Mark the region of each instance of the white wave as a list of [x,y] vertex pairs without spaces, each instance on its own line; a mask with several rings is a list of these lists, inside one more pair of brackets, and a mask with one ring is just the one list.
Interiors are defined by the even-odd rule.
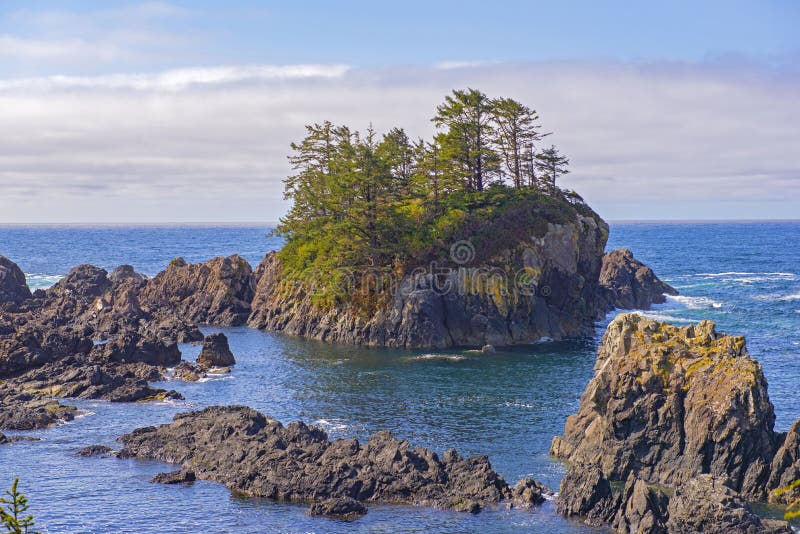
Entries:
[[673,323],[690,324],[697,322],[692,319],[683,318],[670,315],[646,311],[637,310],[633,312],[633,313],[661,322]]
[[428,361],[432,360],[453,361],[462,361],[468,359],[466,356],[459,355],[439,354],[425,354],[417,356],[404,358],[405,360],[410,361]]
[[198,379],[197,382],[199,383],[203,383],[215,381],[231,380],[235,377],[229,373],[217,373],[209,372],[206,376]]
[[333,422],[329,421],[325,419],[319,419],[315,421],[314,420],[313,424],[324,429],[327,433],[332,431],[336,432],[340,432],[346,430],[350,426],[339,421]]
[[708,279],[718,280],[722,282],[746,284],[750,284],[759,282],[782,281],[792,281],[798,279],[798,275],[794,273],[782,272],[745,272],[729,271],[731,272],[713,273],[700,273],[693,276]]
[[534,405],[529,403],[525,403],[517,401],[512,402],[508,401],[501,404],[504,405],[502,406],[517,408],[522,408],[531,409],[537,407]]
[[31,290],[42,289],[47,289],[51,287],[63,278],[65,275],[54,275],[35,273],[25,273],[26,280],[28,285]]
[[680,295],[674,296],[667,295],[667,300],[679,303],[689,309],[716,309],[721,308],[724,304],[710,298],[701,296],[697,297]]
[[796,294],[792,294],[780,297],[779,298],[778,300],[785,301],[787,301],[800,300],[800,293],[794,293]]

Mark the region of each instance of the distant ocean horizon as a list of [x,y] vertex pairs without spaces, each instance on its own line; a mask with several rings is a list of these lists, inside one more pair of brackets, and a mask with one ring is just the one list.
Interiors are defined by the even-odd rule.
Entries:
[[[361,348],[304,341],[242,327],[204,329],[225,332],[238,362],[230,376],[201,383],[168,382],[164,387],[182,392],[186,402],[135,404],[76,401],[86,415],[64,426],[26,433],[43,440],[0,447],[0,466],[15,466],[40,529],[47,532],[133,532],[384,531],[599,532],[579,523],[559,518],[551,501],[534,512],[499,509],[471,515],[424,508],[375,505],[362,520],[348,524],[310,517],[303,506],[236,497],[220,484],[200,482],[188,487],[149,484],[151,476],[174,468],[158,462],[75,457],[79,447],[99,443],[118,448],[115,438],[138,427],[169,422],[174,414],[215,404],[245,404],[286,423],[298,419],[324,428],[331,437],[365,437],[378,430],[388,430],[416,445],[441,452],[453,446],[463,454],[488,454],[493,466],[510,484],[527,475],[557,489],[565,467],[546,455],[553,436],[562,433],[566,417],[573,413],[592,373],[599,339],[615,312],[599,322],[594,336],[501,349],[490,358],[464,350],[418,351]],[[643,315],[682,326],[704,319],[715,320],[719,331],[746,336],[749,353],[763,365],[776,415],[776,431],[785,431],[800,415],[797,385],[800,374],[800,221],[612,221],[608,249],[626,247],[681,293]],[[270,235],[271,223],[146,224],[142,225],[0,225],[0,253],[19,263],[33,289],[50,287],[77,264],[91,263],[109,270],[126,263],[152,277],[177,256],[196,263],[221,255],[240,254],[255,267],[269,250],[281,248],[281,239]],[[194,360],[199,348],[187,345],[181,347],[185,359]]]

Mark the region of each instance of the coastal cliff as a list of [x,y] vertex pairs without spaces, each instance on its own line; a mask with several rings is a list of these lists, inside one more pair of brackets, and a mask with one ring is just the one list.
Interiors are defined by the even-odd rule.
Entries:
[[608,231],[608,225],[586,206],[582,211],[570,207],[565,220],[552,221],[543,213],[533,226],[514,230],[522,237],[488,257],[480,247],[465,241],[455,246],[463,246],[464,258],[452,257],[446,267],[438,270],[416,269],[396,279],[393,293],[368,315],[347,299],[333,306],[323,307],[314,304],[312,287],[285,278],[279,254],[269,253],[256,270],[257,285],[248,324],[253,327],[326,341],[365,345],[414,348],[441,348],[455,346],[513,345],[542,339],[591,334],[595,320],[605,311],[598,280]]

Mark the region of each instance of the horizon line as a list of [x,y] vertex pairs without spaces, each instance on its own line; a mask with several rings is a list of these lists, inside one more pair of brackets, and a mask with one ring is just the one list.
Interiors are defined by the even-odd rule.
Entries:
[[[278,225],[279,221],[165,221],[143,222],[0,222],[0,227],[99,227],[157,227],[161,226],[178,227],[232,227],[265,226],[273,227]],[[673,224],[726,223],[787,223],[800,222],[800,218],[791,219],[749,218],[733,219],[720,218],[716,219],[609,219],[605,222],[612,224],[648,224],[669,223]]]

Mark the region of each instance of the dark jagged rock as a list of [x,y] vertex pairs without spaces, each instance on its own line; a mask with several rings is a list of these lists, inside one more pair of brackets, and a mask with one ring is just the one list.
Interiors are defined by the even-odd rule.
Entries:
[[558,512],[567,517],[582,517],[587,524],[594,526],[610,525],[613,532],[650,534],[727,533],[753,534],[758,533],[788,533],[792,531],[787,522],[762,519],[752,511],[746,501],[736,492],[725,485],[723,479],[710,475],[699,475],[681,483],[672,491],[650,485],[631,474],[623,487],[614,490],[599,468],[592,466],[572,465],[562,483],[557,503]]
[[709,475],[699,475],[676,488],[674,496],[669,499],[667,531],[671,533],[699,532],[717,534],[742,534],[761,533],[788,534],[794,532],[786,522],[761,519],[735,491],[725,485],[723,479]]
[[338,497],[340,498],[330,499],[320,502],[313,503],[309,508],[308,513],[312,515],[328,517],[346,520],[353,520],[359,518],[367,513],[367,509],[363,504],[356,500],[348,497]]
[[197,359],[197,364],[199,368],[208,370],[213,367],[228,367],[236,363],[234,356],[230,350],[227,338],[223,333],[217,333],[206,336],[200,353]]
[[251,310],[250,304],[254,293],[254,286],[252,269],[248,262],[237,255],[226,257],[219,257],[202,264],[188,264],[181,258],[174,259],[167,269],[150,280],[139,294],[139,300],[143,309],[156,316],[174,316],[193,324],[209,324],[229,326],[237,326],[245,323]]
[[124,363],[143,363],[151,365],[164,366],[177,365],[181,359],[181,353],[175,343],[168,343],[156,338],[146,338],[134,333],[128,333],[118,338],[110,341],[99,347],[104,356],[108,361]]
[[603,475],[602,471],[597,466],[582,466],[572,465],[567,474],[562,480],[557,501],[557,512],[566,517],[582,517],[587,516],[603,501],[611,498],[611,486],[609,482]]
[[196,481],[196,474],[192,471],[182,469],[170,472],[157,474],[151,481],[152,483],[167,484],[188,484]]
[[774,411],[767,394],[767,385],[760,365],[747,355],[744,338],[717,334],[711,322],[680,328],[632,314],[622,314],[609,325],[598,353],[594,376],[584,392],[578,413],[568,418],[563,436],[554,438],[550,453],[557,458],[577,464],[598,466],[608,480],[626,480],[631,473],[646,482],[674,486],[704,473],[728,477],[734,489],[751,499],[764,499],[770,463],[776,447],[776,437],[773,431]]
[[35,392],[22,391],[15,386],[11,386],[6,381],[0,384],[0,429],[9,430],[31,430],[45,428],[64,422],[73,420],[78,412],[77,407],[70,405],[62,405],[57,401],[43,397]]
[[634,258],[630,250],[623,248],[606,253],[603,257],[599,280],[602,288],[606,291],[607,309],[650,309],[653,304],[663,303],[666,299],[665,295],[678,295],[677,291],[669,285],[661,281],[649,267]]
[[8,303],[19,304],[32,297],[31,293],[27,285],[26,279],[24,274],[17,264],[4,256],[0,256],[0,305]]
[[545,337],[558,339],[569,336],[590,334],[594,327],[594,320],[605,311],[598,280],[608,227],[597,215],[574,212],[560,222],[548,222],[541,216],[541,228],[533,228],[511,248],[474,264],[464,263],[440,272],[408,273],[400,279],[393,295],[374,313],[365,314],[354,305],[347,303],[323,310],[312,303],[310,290],[285,278],[276,252],[268,254],[256,270],[257,287],[248,324],[256,327],[319,340],[363,345],[415,348],[441,348],[453,346],[503,346],[528,343]]
[[39,441],[41,438],[37,438],[28,436],[7,436],[0,432],[0,445],[16,443],[16,442],[25,441],[29,442],[32,441]]
[[179,393],[150,387],[147,382],[161,380],[164,375],[164,369],[144,363],[123,363],[109,362],[103,355],[94,354],[74,356],[50,363],[7,381],[6,387],[29,391],[43,397],[59,397],[85,399],[100,399],[115,402],[136,402],[150,400],[179,399],[183,398]]
[[83,457],[93,457],[112,456],[113,451],[110,447],[103,445],[91,445],[82,448],[78,451],[77,455]]
[[772,461],[768,488],[771,490],[769,494],[769,501],[775,503],[788,504],[800,498],[800,486],[791,487],[794,483],[800,479],[800,419],[792,425],[782,441]]
[[[217,481],[240,493],[290,502],[316,502],[347,497],[356,500],[436,506],[456,510],[473,511],[487,505],[515,499],[512,490],[491,467],[486,457],[461,458],[455,451],[448,451],[441,459],[432,451],[421,448],[412,449],[407,442],[396,439],[386,432],[378,432],[364,445],[353,439],[340,439],[329,442],[325,431],[297,422],[286,426],[248,407],[217,407],[176,415],[172,424],[142,428],[119,438],[123,445],[119,453],[120,458],[155,459],[181,465],[184,469],[194,471],[198,479]],[[531,501],[531,497],[520,490],[521,504]]]
[[519,481],[512,489],[513,502],[516,507],[528,508],[542,504],[548,497],[554,497],[554,492],[542,484],[530,478],[524,478]]

